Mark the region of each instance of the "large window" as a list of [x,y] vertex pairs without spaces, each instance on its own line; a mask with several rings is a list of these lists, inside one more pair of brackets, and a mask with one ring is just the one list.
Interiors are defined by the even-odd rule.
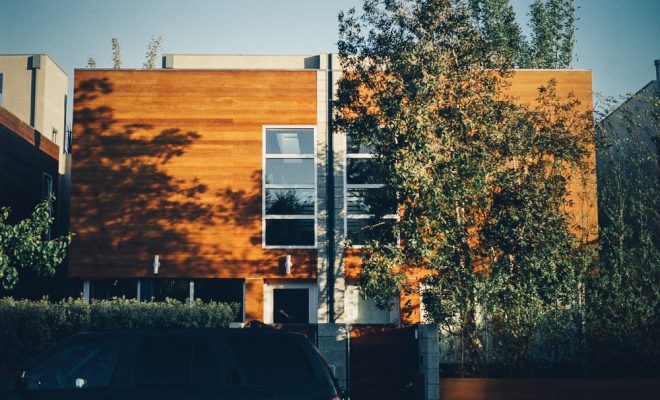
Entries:
[[264,167],[263,190],[263,247],[280,248],[310,248],[316,246],[316,172],[315,127],[264,127]]
[[[386,241],[394,241],[395,239],[392,233],[392,228],[396,218],[396,200],[387,194],[376,160],[369,148],[356,142],[349,134],[347,138],[347,145],[345,183],[345,233],[353,247],[360,247],[366,242],[376,238]],[[378,218],[377,214],[384,215]]]

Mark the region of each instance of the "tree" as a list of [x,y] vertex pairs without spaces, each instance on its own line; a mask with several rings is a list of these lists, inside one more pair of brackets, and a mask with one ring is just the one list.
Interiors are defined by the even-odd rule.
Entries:
[[386,234],[375,237],[362,248],[361,292],[385,309],[400,290],[415,290],[413,276],[424,275],[424,300],[427,311],[453,345],[461,375],[485,374],[484,328],[493,325],[493,348],[491,356],[514,372],[528,367],[533,345],[544,325],[558,324],[568,313],[571,330],[577,326],[574,313],[566,310],[576,310],[584,264],[578,241],[570,230],[568,213],[563,209],[571,169],[583,169],[591,135],[589,115],[578,112],[579,103],[575,99],[558,100],[552,81],[540,91],[537,108],[519,106],[505,94],[506,80],[510,75],[510,59],[500,53],[496,42],[486,38],[462,0],[368,1],[364,2],[364,12],[358,16],[354,10],[340,14],[340,39],[338,45],[344,74],[339,83],[336,126],[361,143],[372,148],[388,194],[398,200],[398,221],[392,226],[402,245],[386,240]]
[[96,62],[95,58],[91,57],[89,57],[87,63],[87,68],[93,69],[96,68]]
[[529,56],[531,50],[524,36],[520,27],[515,19],[516,15],[508,0],[469,0],[469,10],[477,26],[484,37],[491,41],[494,48],[509,61],[511,65],[526,68],[529,64]]
[[113,69],[120,69],[122,64],[121,58],[120,43],[118,37],[111,38],[112,52]]
[[573,50],[575,43],[575,16],[576,8],[572,0],[535,0],[530,6],[530,20],[531,38],[525,38],[518,23],[515,19],[515,14],[509,0],[468,0],[470,12],[477,26],[485,38],[491,42],[498,52],[509,60],[512,66],[523,68],[568,68],[573,60]]
[[568,68],[573,58],[573,50],[575,43],[575,13],[576,9],[573,0],[536,0],[530,7],[530,25],[532,32],[529,60],[529,68]]
[[60,265],[66,255],[66,251],[71,239],[70,234],[51,240],[43,240],[44,236],[48,231],[53,221],[51,214],[51,208],[55,197],[51,197],[37,205],[32,215],[13,226],[6,222],[10,211],[7,207],[0,208],[0,282],[5,289],[10,289],[17,283],[21,271],[29,270],[45,276],[53,275],[57,266]]
[[161,34],[160,36],[156,37],[152,37],[147,47],[147,50],[143,67],[145,69],[155,69],[155,62],[160,52],[162,46],[163,38]]

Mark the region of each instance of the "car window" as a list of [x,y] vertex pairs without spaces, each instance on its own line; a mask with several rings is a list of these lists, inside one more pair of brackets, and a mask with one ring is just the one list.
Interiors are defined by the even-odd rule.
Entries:
[[117,363],[121,346],[121,341],[108,339],[102,340],[88,340],[70,344],[45,359],[33,368],[26,372],[25,379],[29,389],[50,390],[55,390],[79,388],[89,388],[106,387],[110,385]]
[[217,385],[220,377],[220,361],[207,339],[184,337],[149,337],[143,339],[138,355],[137,374],[136,381],[139,386],[210,386]]
[[293,336],[277,335],[247,335],[233,334],[227,336],[227,342],[240,367],[243,374],[250,384],[270,386],[275,385],[300,385],[311,384],[315,382],[315,376],[307,355],[303,350],[300,343]]

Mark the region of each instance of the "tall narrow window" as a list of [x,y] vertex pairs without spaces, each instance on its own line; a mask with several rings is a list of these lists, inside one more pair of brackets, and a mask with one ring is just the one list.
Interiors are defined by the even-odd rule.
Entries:
[[265,127],[264,132],[264,143],[265,149],[263,187],[263,247],[279,247],[283,248],[298,247],[314,247],[316,243],[316,170],[315,129],[310,127]]
[[[53,177],[50,175],[44,172],[42,176],[42,198],[45,199],[49,198],[53,193]],[[45,236],[45,240],[50,240],[52,233],[52,223],[49,227],[48,231]],[[53,215],[53,209],[52,204],[49,211],[51,218]]]
[[0,72],[0,106],[4,105],[3,104],[3,85],[4,77],[2,72]]
[[[396,201],[386,193],[385,187],[377,162],[369,148],[356,142],[349,134],[347,138],[347,145],[345,183],[345,232],[353,247],[361,247],[365,242],[376,238],[387,241],[395,241],[392,232],[392,227],[396,217]],[[377,214],[384,215],[376,218]]]

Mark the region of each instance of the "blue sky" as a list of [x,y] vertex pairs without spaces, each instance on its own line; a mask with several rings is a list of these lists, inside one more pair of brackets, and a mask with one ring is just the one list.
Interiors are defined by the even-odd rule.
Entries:
[[[163,53],[310,54],[336,51],[338,11],[361,5],[360,0],[138,0],[0,0],[0,54],[48,53],[66,72],[72,82],[74,68],[85,67],[88,57],[94,57],[99,68],[111,66],[111,37],[118,37],[121,43],[123,66],[127,68],[141,68],[147,44],[152,36],[164,35]],[[592,69],[594,91],[610,96],[617,96],[636,91],[655,78],[653,59],[660,59],[660,0],[574,0],[579,7],[575,68]],[[526,27],[529,0],[512,0],[521,24]]]

